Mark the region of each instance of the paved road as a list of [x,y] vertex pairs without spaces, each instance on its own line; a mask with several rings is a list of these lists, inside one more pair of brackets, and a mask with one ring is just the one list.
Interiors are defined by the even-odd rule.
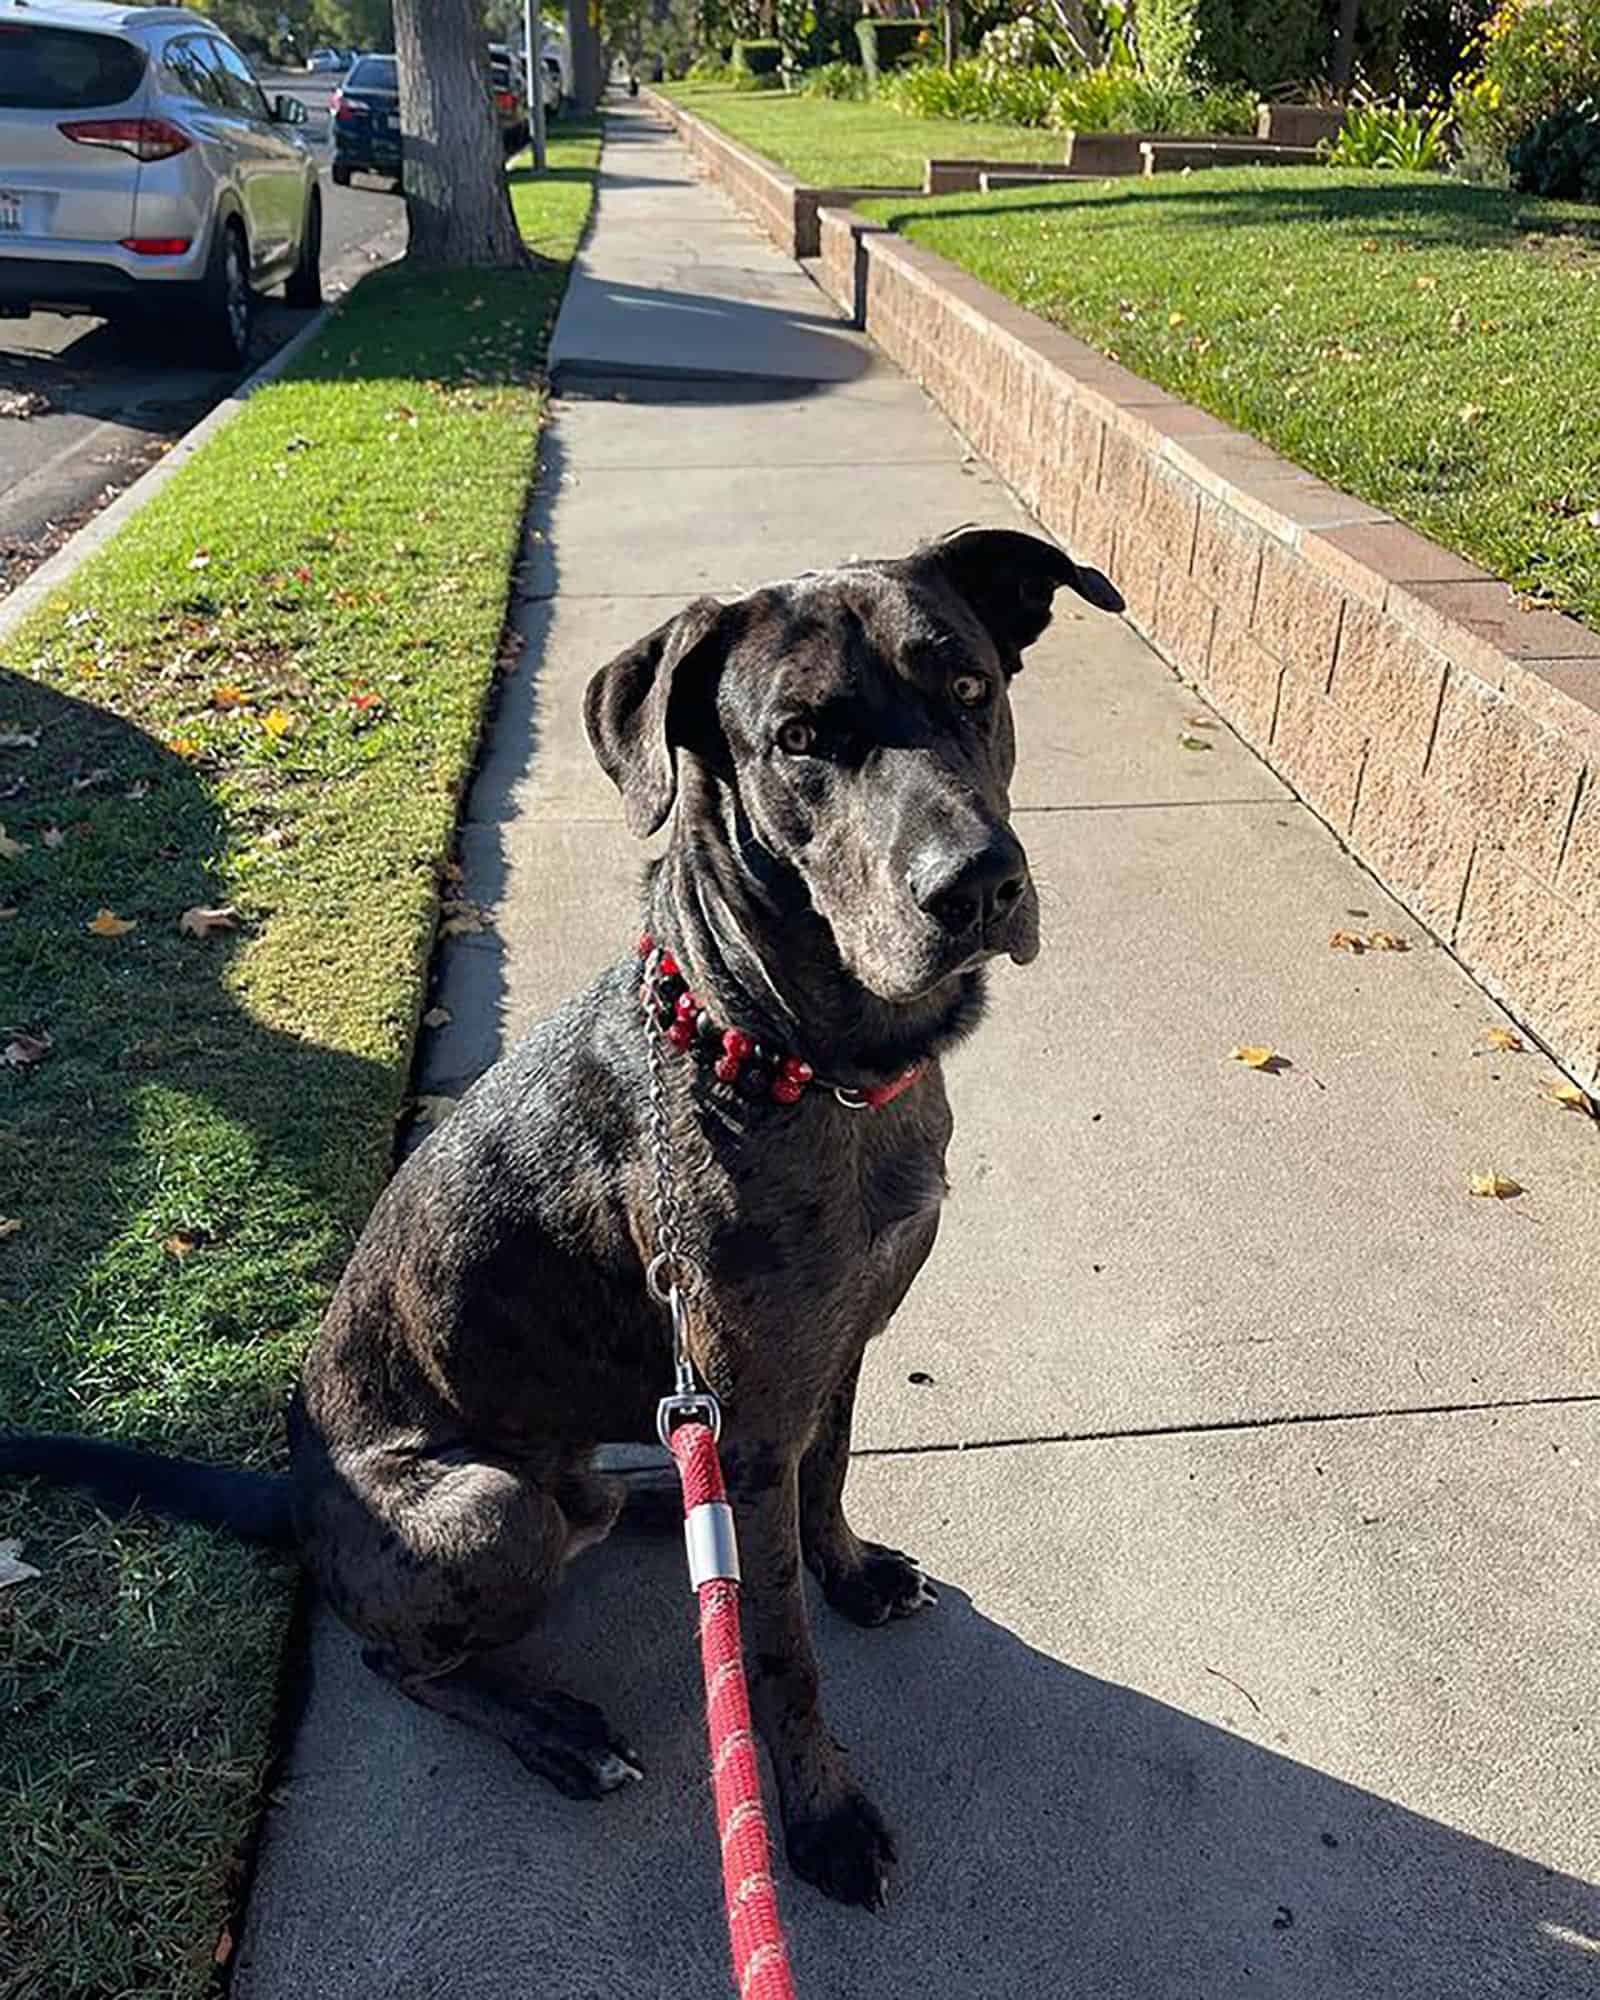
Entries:
[[[44,400],[29,416],[0,417],[0,599],[230,390],[240,375],[187,366],[131,349],[113,328],[96,318],[40,315],[26,321],[0,321],[0,407],[9,391]],[[333,187],[326,171],[328,103],[336,78],[265,76],[268,93],[286,89],[308,105],[311,133],[323,154],[324,287],[330,297],[347,288],[375,262],[400,254],[404,244],[403,211],[394,189],[372,179],[345,190]],[[258,317],[252,368],[290,338],[307,318],[272,295]]]

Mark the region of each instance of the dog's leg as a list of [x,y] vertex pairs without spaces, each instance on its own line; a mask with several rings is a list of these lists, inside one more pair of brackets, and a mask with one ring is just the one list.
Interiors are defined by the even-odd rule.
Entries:
[[638,1757],[609,1728],[600,1710],[559,1690],[533,1686],[510,1669],[519,1663],[511,1651],[538,1621],[568,1559],[606,1534],[622,1502],[620,1485],[591,1475],[580,1462],[545,1467],[543,1482],[526,1467],[460,1446],[432,1452],[383,1447],[335,1465],[323,1459],[303,1498],[304,1552],[331,1605],[366,1643],[362,1658],[370,1669],[417,1702],[502,1740],[530,1770],[574,1798],[597,1798],[642,1773]]
[[[753,1699],[756,1718],[772,1757],[779,1789],[789,1860],[796,1873],[838,1901],[876,1909],[884,1902],[895,1855],[893,1838],[877,1811],[856,1785],[823,1719],[819,1703],[819,1676],[806,1613],[799,1548],[798,1469],[792,1460],[771,1467],[769,1446],[761,1474],[736,1478],[734,1489],[745,1568],[748,1650],[754,1669]],[[740,1462],[736,1440],[729,1456]]]
[[851,1431],[860,1364],[857,1360],[832,1397],[800,1469],[800,1521],[805,1561],[818,1578],[828,1603],[859,1625],[871,1626],[911,1615],[937,1602],[937,1594],[914,1559],[894,1549],[857,1538],[844,1516],[842,1498],[849,1460]]
[[363,1663],[414,1701],[506,1743],[524,1765],[568,1797],[590,1801],[645,1775],[638,1754],[611,1730],[603,1713],[594,1705],[555,1689],[535,1689],[508,1684],[485,1662],[472,1659],[441,1671],[419,1671],[390,1649],[370,1647],[363,1650]]

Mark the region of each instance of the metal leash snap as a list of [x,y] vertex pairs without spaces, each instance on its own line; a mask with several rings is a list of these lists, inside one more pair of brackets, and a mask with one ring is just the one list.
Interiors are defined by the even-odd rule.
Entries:
[[[646,1268],[646,1282],[650,1295],[660,1304],[672,1306],[674,1294],[693,1295],[700,1287],[701,1273],[694,1259],[682,1253],[662,1250],[652,1258]],[[682,1310],[681,1305],[674,1309],[675,1326]]]
[[670,1450],[673,1433],[679,1425],[694,1422],[704,1424],[711,1432],[714,1441],[720,1438],[721,1410],[717,1397],[709,1392],[696,1391],[691,1393],[666,1396],[658,1402],[657,1429],[661,1443]]
[[869,1101],[864,1092],[855,1087],[836,1086],[834,1093],[837,1102],[846,1108],[854,1110],[864,1110],[870,1108]]

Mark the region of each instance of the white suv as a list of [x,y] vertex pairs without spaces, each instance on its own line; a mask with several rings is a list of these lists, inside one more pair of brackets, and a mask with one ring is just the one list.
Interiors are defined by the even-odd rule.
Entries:
[[26,316],[30,311],[86,312],[189,329],[208,359],[227,367],[241,364],[248,348],[254,291],[282,281],[290,305],[319,304],[322,213],[315,156],[301,132],[305,106],[282,96],[270,107],[246,60],[227,37],[203,18],[180,7],[95,4],[88,0],[0,0],[0,317]]

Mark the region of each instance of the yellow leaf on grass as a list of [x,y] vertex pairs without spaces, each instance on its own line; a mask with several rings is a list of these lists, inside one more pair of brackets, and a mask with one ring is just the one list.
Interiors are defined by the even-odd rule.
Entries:
[[0,1239],[8,1238],[21,1232],[24,1226],[23,1219],[15,1217],[0,1218]]
[[1277,1052],[1268,1045],[1237,1045],[1229,1051],[1230,1058],[1256,1070],[1267,1069],[1281,1060]]
[[234,684],[221,684],[213,690],[211,700],[214,708],[226,711],[249,705],[251,697],[245,690]]
[[1485,1045],[1492,1050],[1503,1052],[1522,1052],[1525,1047],[1523,1040],[1515,1031],[1504,1027],[1496,1026],[1487,1030],[1483,1037]]
[[128,920],[118,917],[108,908],[102,907],[95,918],[87,923],[86,928],[95,935],[106,937],[120,936],[137,929],[137,920]]
[[273,708],[261,717],[261,725],[265,733],[274,740],[279,740],[293,732],[296,726],[294,717],[282,709]]
[[169,741],[167,747],[178,757],[191,761],[201,756],[202,744],[196,739],[189,737],[181,737]]
[[19,841],[7,835],[3,823],[0,823],[0,857],[13,860],[28,851],[28,843]]
[[197,938],[207,938],[216,932],[238,929],[238,920],[231,906],[215,907],[193,906],[183,912],[178,921],[180,933]]
[[164,1250],[177,1261],[181,1262],[188,1258],[200,1244],[200,1237],[184,1232],[179,1232],[166,1239],[163,1245]]
[[1470,1175],[1469,1188],[1471,1195],[1495,1199],[1508,1199],[1524,1192],[1521,1184],[1509,1177],[1492,1172],[1480,1172]]
[[1168,322],[1169,328],[1176,328],[1186,324],[1186,315],[1180,311],[1169,312]]
[[1598,1117],[1595,1102],[1579,1085],[1567,1080],[1550,1085],[1545,1093],[1551,1101],[1564,1108],[1575,1111],[1592,1119]]

